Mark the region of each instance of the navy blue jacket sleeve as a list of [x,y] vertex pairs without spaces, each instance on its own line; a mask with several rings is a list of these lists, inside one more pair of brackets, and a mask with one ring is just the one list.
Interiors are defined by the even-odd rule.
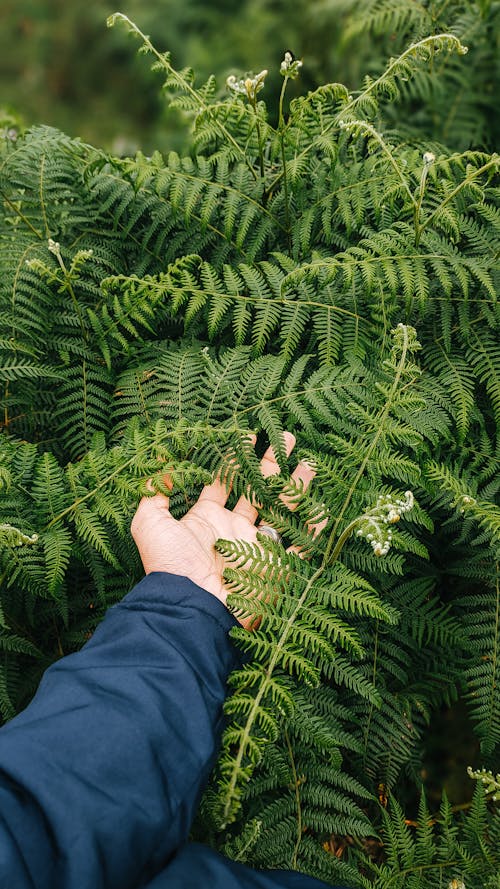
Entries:
[[342,889],[342,887],[335,887],[295,871],[275,870],[254,870],[240,863],[229,860],[211,849],[198,843],[191,843],[180,849],[171,862],[152,882],[147,885],[146,889],[202,889],[202,887],[213,887],[213,889]]
[[258,872],[231,862],[204,846],[185,844],[199,798],[216,756],[222,727],[227,675],[238,663],[238,655],[226,636],[236,622],[220,601],[185,578],[156,572],[148,576],[111,610],[81,652],[63,658],[47,669],[35,698],[25,710],[0,730],[0,889],[184,889],[212,883],[218,889],[270,889],[274,887],[313,887],[325,885],[307,877],[283,872]]
[[47,670],[35,698],[27,709],[0,730],[0,887],[23,889],[135,889],[156,873],[186,839],[200,795],[217,752],[228,673],[236,664],[236,653],[226,636],[235,621],[220,601],[185,578],[159,573],[147,576],[117,605],[111,608],[91,639],[81,651],[60,660]]

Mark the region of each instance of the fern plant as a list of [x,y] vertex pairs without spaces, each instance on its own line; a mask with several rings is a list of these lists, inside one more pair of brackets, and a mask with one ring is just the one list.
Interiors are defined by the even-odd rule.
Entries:
[[[198,87],[191,70],[179,71],[126,16],[118,15],[162,72],[169,101],[193,122],[190,156],[116,158],[48,128],[36,128],[1,148],[0,361],[2,436],[0,442],[0,708],[6,720],[28,701],[45,666],[83,643],[104,613],[140,576],[140,565],[127,529],[148,477],[160,491],[165,467],[174,480],[172,511],[182,516],[213,471],[232,472],[233,498],[249,489],[262,506],[262,516],[309,558],[284,553],[265,538],[254,547],[223,540],[231,607],[261,621],[255,632],[234,631],[234,642],[246,652],[246,665],[234,674],[223,751],[195,828],[198,838],[255,865],[296,868],[334,882],[399,880],[397,867],[441,860],[442,840],[430,840],[423,808],[419,822],[427,840],[416,852],[386,813],[383,835],[376,797],[390,798],[399,825],[397,789],[420,788],[423,745],[437,711],[464,693],[485,768],[495,768],[499,739],[498,445],[500,356],[498,348],[499,156],[430,142],[392,127],[399,101],[435,59],[465,55],[454,32],[421,36],[356,93],[334,83],[287,103],[288,84],[301,76],[300,62],[285,54],[275,127],[264,102],[266,73],[229,78],[227,98],[221,99],[212,79]],[[317,467],[314,485],[307,494],[290,483],[282,432],[293,428],[299,453]],[[265,483],[248,437],[252,430],[274,446],[283,474]],[[470,841],[494,846],[495,831],[471,816]],[[362,854],[380,831],[387,861],[379,866]],[[308,525],[325,520],[325,531],[313,541]],[[280,492],[297,502],[293,514],[280,506]],[[432,886],[416,867],[412,886]],[[332,838],[337,838],[342,855],[331,855]]]
[[370,876],[365,876],[361,884],[365,887],[411,887],[415,889],[432,889],[443,886],[456,889],[472,884],[479,889],[494,889],[499,885],[500,863],[498,858],[500,818],[498,810],[489,811],[482,787],[478,785],[470,808],[464,817],[457,818],[445,794],[437,815],[431,815],[424,794],[421,798],[416,822],[409,825],[397,803],[393,800],[388,810],[382,810],[383,835],[389,851],[387,861],[382,864],[370,867]]
[[[456,58],[435,55],[428,70],[420,72],[418,76],[402,86],[404,111],[410,113],[413,123],[409,126],[401,116],[398,121],[399,128],[407,131],[416,126],[430,137],[460,149],[480,146],[491,149],[497,147],[499,134],[495,111],[496,95],[500,75],[498,47],[499,21],[500,10],[497,3],[480,0],[468,3],[457,0],[450,2],[424,2],[417,5],[405,0],[366,0],[361,5],[348,3],[344,8],[345,24],[342,41],[342,50],[346,53],[355,43],[359,45],[363,35],[369,35],[370,44],[375,40],[388,52],[400,51],[409,41],[421,39],[425,35],[449,30],[468,46],[471,56],[466,70],[458,64]],[[372,67],[378,65],[366,44],[363,51],[372,56],[368,60]]]

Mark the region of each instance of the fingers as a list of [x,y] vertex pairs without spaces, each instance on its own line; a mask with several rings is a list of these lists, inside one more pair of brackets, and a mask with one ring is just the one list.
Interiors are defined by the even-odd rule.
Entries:
[[[240,497],[235,506],[233,512],[238,515],[245,518],[253,525],[258,517],[258,510],[254,504],[245,496]],[[266,478],[280,473],[280,468],[275,455],[273,448],[271,447],[266,450],[260,464],[261,472],[264,478]],[[295,445],[295,437],[289,432],[284,432],[284,440],[286,455],[289,456]]]
[[[294,485],[303,492],[308,488],[316,473],[312,466],[307,461],[302,461],[297,464],[297,466],[291,475],[291,480]],[[294,511],[298,507],[298,502],[295,498],[282,493],[280,496],[281,501],[287,506],[290,511]]]
[[309,532],[313,538],[317,537],[324,529],[327,525],[329,520],[329,516],[325,516],[324,518],[317,522],[307,522],[307,527]]
[[[231,490],[231,485],[224,479],[217,478],[209,485],[207,485],[203,488],[199,498],[199,502],[210,501],[224,507],[226,503]],[[258,436],[253,434],[247,437],[252,444],[254,447]],[[232,461],[234,466],[236,461]]]
[[[311,464],[306,461],[301,461],[297,466],[291,476],[291,480],[300,488],[302,492],[305,492],[316,475],[316,471]],[[318,536],[328,523],[328,516],[325,517],[316,522],[306,522],[306,526],[312,537]],[[297,507],[299,501],[292,497],[282,494],[280,498],[290,511],[294,511]]]
[[[154,512],[161,511],[170,517],[170,513],[169,508],[170,504],[169,497],[163,493],[158,492],[152,496],[146,496],[142,497],[131,523],[131,531],[132,535],[135,539],[144,523]],[[173,483],[171,478],[168,474],[164,474],[162,481],[165,488],[169,490],[173,489]],[[156,490],[151,479],[146,480],[146,488],[150,491]]]
[[164,473],[161,478],[157,477],[157,486],[155,487],[152,479],[147,479],[146,486],[148,490],[157,492],[151,497],[143,497],[145,507],[150,503],[150,509],[160,509],[165,512],[169,512],[170,503],[170,499],[167,491],[171,492],[173,488],[173,481],[171,477],[168,473]]
[[[280,468],[276,458],[272,447],[269,447],[264,454],[260,464],[263,477],[266,478],[280,473]],[[295,436],[286,430],[283,435],[287,458],[293,450],[296,441]]]
[[[152,517],[160,512],[162,515],[175,521],[171,515],[169,509],[169,497],[162,493],[157,493],[152,496],[146,496],[141,498],[139,505],[132,519],[131,526],[131,534],[139,549],[143,540],[143,537],[151,523]],[[165,475],[163,479],[164,486],[172,490],[173,484],[169,476]],[[150,478],[146,483],[146,487],[150,490],[155,490]]]
[[218,477],[209,485],[204,486],[199,497],[199,502],[210,501],[215,503],[223,507],[226,503],[230,492],[230,486],[226,486]]
[[[307,489],[316,475],[316,471],[312,465],[304,460],[299,463],[291,476],[291,480],[302,496]],[[326,515],[317,521],[306,521],[305,525],[312,538],[316,538],[328,524],[328,516]],[[283,493],[279,497],[291,512],[295,511],[299,505],[300,499],[296,494],[289,494]],[[298,554],[301,558],[305,558],[307,553],[304,547],[293,545],[287,548],[287,552],[293,552]]]

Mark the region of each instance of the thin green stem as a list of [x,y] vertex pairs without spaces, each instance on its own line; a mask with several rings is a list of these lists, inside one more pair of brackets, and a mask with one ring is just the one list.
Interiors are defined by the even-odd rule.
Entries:
[[[168,175],[175,179],[180,179],[199,183],[201,182],[212,189],[215,187],[229,194],[233,194],[242,200],[251,204],[268,216],[277,227],[283,229],[282,224],[275,215],[250,195],[239,189],[227,183],[219,182],[214,182],[201,176],[190,174],[182,170],[178,170],[168,169]],[[153,194],[165,203],[169,202],[153,189],[149,189],[143,186],[143,190],[147,193]],[[123,163],[126,173],[131,162]],[[158,166],[158,172],[165,173],[165,168]],[[261,121],[258,121],[259,126]]]
[[451,191],[441,203],[420,226],[420,236],[424,229],[428,227],[448,203],[453,200],[460,191],[492,167],[500,167],[500,156],[495,154],[488,162],[469,175]]
[[[330,122],[324,129],[320,135],[324,136],[337,126],[340,119],[354,110],[356,106],[363,103],[369,95],[375,91],[388,79],[395,76],[395,70],[410,57],[415,55],[417,51],[432,46],[439,40],[447,39],[456,45],[458,51],[462,45],[455,35],[448,33],[443,33],[436,35],[431,35],[410,46],[397,58],[392,61],[384,72],[375,80],[370,83],[359,95],[352,99],[335,114]],[[309,143],[297,157],[301,159],[307,156],[315,147],[315,140],[311,140]],[[268,190],[272,191],[281,180],[283,173],[279,173]],[[314,91],[308,98],[314,99]]]
[[417,873],[421,873],[425,871],[448,868],[461,863],[460,861],[456,859],[449,860],[437,863],[433,863],[425,865],[417,865],[402,869],[393,874],[391,878],[384,883],[384,889],[388,889],[388,887],[396,881],[400,881],[403,876]]
[[256,695],[245,724],[237,755],[234,761],[231,778],[228,784],[225,795],[226,799],[224,810],[224,828],[230,816],[231,807],[243,761],[251,735],[252,728],[260,707],[260,703],[267,693],[271,678],[296,619],[311,589],[325,570],[326,564],[324,559],[306,583],[304,590],[284,625],[281,635],[277,642],[265,673],[264,678]]
[[363,515],[356,518],[348,524],[339,537],[331,556],[331,562],[334,563],[337,559],[344,545],[354,528],[364,519],[369,518],[369,517]]
[[284,191],[285,213],[285,223],[289,252],[291,253],[292,248],[291,235],[290,207],[289,202],[289,188],[287,168],[285,142],[285,138],[286,126],[283,113],[283,105],[286,88],[289,78],[285,75],[280,93],[279,104],[278,129],[282,164],[283,186]]
[[47,217],[44,198],[44,175],[46,156],[42,154],[40,162],[39,196],[40,203],[40,207],[43,219],[46,235],[47,239],[49,237],[50,233]]
[[489,713],[488,722],[490,726],[494,725],[496,710],[497,687],[498,683],[497,675],[500,637],[500,579],[499,572],[500,566],[498,562],[496,564],[496,606],[495,613],[494,642],[493,651],[491,655],[491,668],[490,691],[488,709]]
[[[372,683],[374,687],[376,683],[378,654],[379,636],[380,621],[377,618],[375,625],[374,654],[373,658]],[[374,702],[371,700],[369,711],[366,719],[364,731],[364,739],[363,760],[366,761],[366,758],[370,734],[370,730],[374,707]]]
[[[205,113],[211,108],[202,98],[199,92],[194,89],[186,78],[181,73],[174,69],[165,56],[157,50],[151,42],[148,36],[141,31],[127,16],[121,13],[116,13],[108,18],[108,25],[112,27],[117,19],[124,22],[129,29],[131,31],[141,38],[145,47],[157,60],[160,66],[176,79],[179,84]],[[256,174],[244,151],[232,135],[223,124],[217,122],[220,130],[231,144],[242,157],[243,162],[247,165],[255,180]]]
[[[72,503],[55,516],[43,527],[42,531],[46,531],[77,509],[83,503],[95,496],[100,490],[108,485],[118,476],[122,473],[137,460],[138,456],[144,455],[153,445],[156,449],[159,444],[164,442],[171,438],[175,438],[176,434],[175,430],[165,432],[156,439],[154,443],[148,442],[142,449],[138,449],[130,458],[126,460],[99,482],[92,489],[81,496],[76,498]],[[248,435],[248,431],[235,426],[234,428],[225,428],[224,433],[228,435],[232,433],[242,435]],[[188,435],[190,432],[199,431],[199,427],[194,426],[183,428],[183,435]]]
[[43,235],[34,227],[30,221],[21,211],[19,207],[13,202],[2,192],[0,192],[2,198],[12,210],[14,212],[15,212],[28,228],[42,241]]
[[298,853],[303,834],[302,811],[299,787],[300,787],[300,781],[297,774],[292,747],[288,733],[285,728],[284,735],[289,757],[293,780],[293,789],[295,794],[297,814],[297,838],[291,860],[291,870],[297,870],[297,865]]
[[419,246],[422,230],[420,223],[420,218],[422,205],[425,192],[425,186],[429,170],[429,164],[424,162],[424,164],[421,175],[417,200],[414,204],[414,217],[415,239],[415,247]]
[[[200,289],[189,288],[189,293],[195,296],[219,297],[222,295],[234,301],[246,302],[252,305],[271,304],[297,306],[297,301],[283,297],[270,297],[264,296],[260,297],[251,295],[230,293],[221,294],[221,292],[198,288]],[[308,299],[304,299],[299,302],[301,306],[314,308],[329,309],[343,315],[359,320],[360,316],[356,313],[344,308],[328,303]],[[125,276],[115,276],[114,280],[130,280]],[[150,287],[154,287],[154,282]]]
[[378,419],[378,427],[372,440],[366,451],[365,455],[354,478],[335,523],[328,542],[325,553],[325,559],[328,560],[331,558],[330,554],[337,551],[335,546],[335,542],[340,525],[347,509],[351,501],[358,484],[364,473],[370,459],[384,430],[385,421],[393,405],[393,400],[398,389],[399,385],[406,361],[408,349],[408,332],[406,327],[404,327],[403,340],[403,346],[400,359],[389,395],[381,412]]
[[280,636],[275,645],[262,682],[258,690],[248,714],[232,769],[231,777],[225,789],[224,826],[228,823],[242,765],[250,739],[252,728],[259,711],[261,702],[266,696],[272,676],[287,642],[297,617],[315,584],[332,561],[332,554],[335,553],[337,559],[341,549],[340,538],[344,545],[355,524],[351,521],[336,544],[339,526],[360,480],[384,430],[385,421],[393,404],[393,400],[399,385],[406,361],[408,349],[408,331],[404,326],[402,354],[396,370],[394,381],[384,407],[379,415],[378,428],[351,485],[330,535],[320,564],[308,580],[303,591],[284,624]]
[[381,135],[375,129],[372,125],[364,121],[355,121],[343,123],[343,130],[357,129],[366,134],[376,142],[380,147],[382,151],[387,157],[390,163],[397,175],[412,204],[415,208],[415,199],[406,179],[402,171],[396,161],[393,154]]
[[257,100],[254,94],[251,104],[254,112],[258,146],[259,166],[261,178],[264,180],[265,172],[263,148],[262,133],[258,113]]
[[69,273],[63,260],[59,249],[52,251],[56,257],[64,277],[63,279],[64,285],[69,293],[79,320],[80,325],[84,339],[88,342],[88,331],[85,325],[83,317],[79,303],[71,281],[71,274]]

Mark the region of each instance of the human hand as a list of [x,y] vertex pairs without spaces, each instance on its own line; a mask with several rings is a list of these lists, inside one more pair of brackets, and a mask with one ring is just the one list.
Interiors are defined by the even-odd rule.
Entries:
[[[204,487],[197,502],[180,520],[176,520],[169,511],[169,498],[162,494],[142,498],[131,525],[131,533],[138,548],[146,575],[156,570],[184,576],[214,595],[225,605],[227,594],[222,577],[225,565],[224,558],[214,549],[217,539],[256,541],[259,528],[255,523],[258,517],[258,509],[245,497],[240,497],[232,511],[225,507],[229,493],[228,487],[218,479]],[[315,472],[308,464],[299,462],[290,478],[305,490],[313,479]],[[264,478],[278,474],[280,470],[273,449],[269,447],[261,461],[261,471]],[[287,457],[295,447],[295,438],[290,432],[284,432]],[[295,504],[286,503],[291,510]],[[252,436],[254,445],[257,437]]]

